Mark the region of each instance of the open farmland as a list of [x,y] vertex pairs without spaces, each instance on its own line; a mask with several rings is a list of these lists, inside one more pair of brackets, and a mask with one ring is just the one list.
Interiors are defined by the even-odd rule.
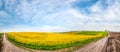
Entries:
[[99,39],[105,37],[107,34],[107,32],[96,32],[96,33],[93,31],[89,31],[90,34],[85,33],[88,31],[84,32],[80,33],[82,32],[70,32],[60,33],[56,33],[46,32],[48,33],[42,32],[10,32],[6,33],[7,35],[8,40],[14,44],[18,46],[26,47],[27,48],[35,49],[39,50],[37,49],[44,50],[53,50],[65,48],[74,46],[78,46],[80,47],[86,44]]

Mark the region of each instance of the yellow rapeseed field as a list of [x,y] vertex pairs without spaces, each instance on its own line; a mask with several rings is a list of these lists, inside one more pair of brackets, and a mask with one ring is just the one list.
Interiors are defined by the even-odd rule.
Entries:
[[9,39],[10,39],[14,42],[16,42],[20,44],[20,43],[24,45],[23,46],[28,47],[32,48],[31,47],[35,49],[41,49],[43,47],[47,47],[45,46],[49,47],[52,46],[50,47],[55,46],[53,47],[58,46],[63,46],[64,47],[71,44],[75,44],[77,42],[81,42],[90,39],[103,36],[102,34],[94,35],[95,36],[91,35],[83,35],[81,34],[77,35],[73,33],[72,34],[66,33],[49,33],[35,32],[11,32],[7,33]]

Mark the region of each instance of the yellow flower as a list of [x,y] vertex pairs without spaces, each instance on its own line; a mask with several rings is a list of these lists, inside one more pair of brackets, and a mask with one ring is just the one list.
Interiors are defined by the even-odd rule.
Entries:
[[13,39],[18,42],[27,44],[31,44],[36,45],[34,44],[41,45],[46,45],[50,46],[55,45],[61,45],[73,43],[78,41],[82,41],[88,39],[103,36],[101,34],[95,35],[81,35],[83,34],[76,35],[73,33],[69,34],[71,33],[62,33],[64,34],[56,33],[50,33],[36,32],[10,32],[6,34],[11,37]]

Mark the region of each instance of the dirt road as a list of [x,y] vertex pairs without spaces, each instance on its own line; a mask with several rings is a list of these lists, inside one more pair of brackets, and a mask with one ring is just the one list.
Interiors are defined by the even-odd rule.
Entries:
[[109,32],[109,36],[105,47],[104,46],[104,51],[102,52],[120,52],[120,32]]
[[6,35],[4,33],[3,36],[3,48],[2,52],[30,52],[22,48],[16,46],[11,43],[6,39]]
[[79,49],[79,50],[74,51],[76,52],[102,52],[104,46],[107,40],[107,38],[104,38],[92,44]]

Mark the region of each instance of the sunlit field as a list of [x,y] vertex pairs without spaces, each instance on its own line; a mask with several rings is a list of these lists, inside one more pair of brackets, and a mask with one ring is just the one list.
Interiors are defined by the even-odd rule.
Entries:
[[75,46],[80,46],[80,47],[86,44],[99,39],[105,37],[107,34],[107,32],[100,32],[88,31],[85,31],[81,32],[66,32],[60,33],[48,32],[44,33],[46,32],[10,32],[6,33],[7,35],[8,40],[18,46],[20,46],[33,49],[48,50],[54,50],[64,48]]

